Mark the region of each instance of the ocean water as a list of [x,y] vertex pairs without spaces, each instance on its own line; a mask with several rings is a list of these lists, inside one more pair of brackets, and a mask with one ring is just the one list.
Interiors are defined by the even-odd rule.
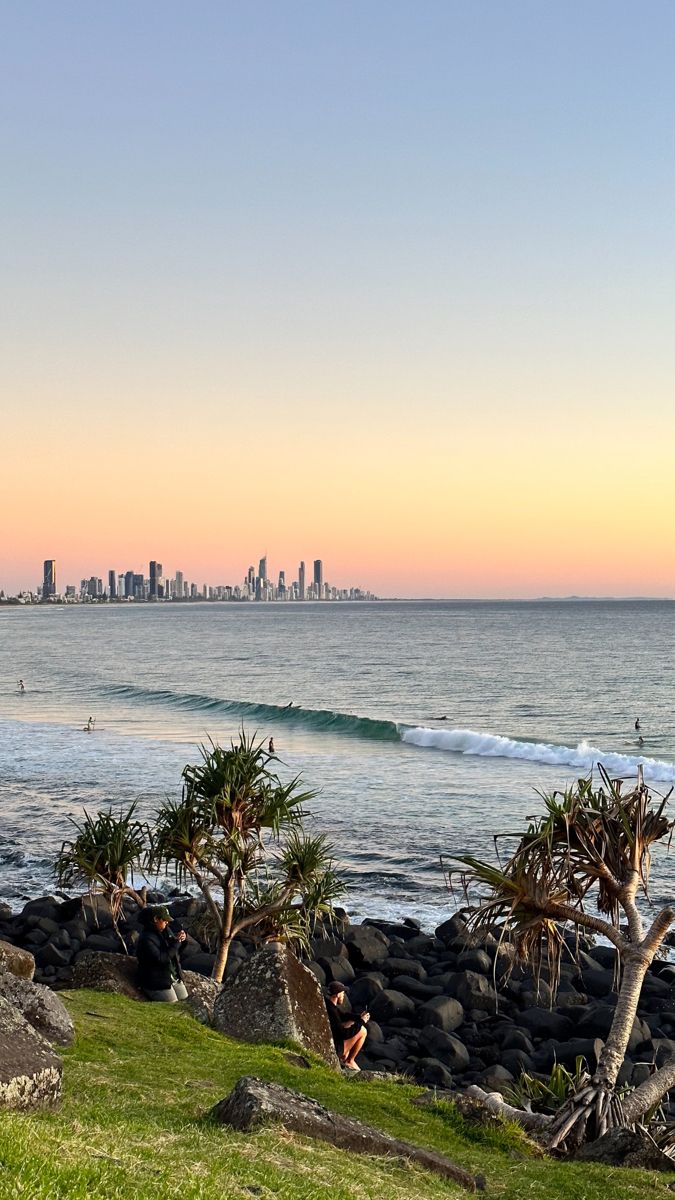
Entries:
[[[328,833],[348,889],[346,904],[353,915],[417,915],[427,927],[454,909],[459,898],[449,893],[441,865],[457,853],[493,856],[493,835],[516,829],[541,806],[537,792],[563,786],[601,761],[615,774],[633,776],[639,761],[655,792],[666,793],[675,781],[674,643],[675,603],[627,602],[385,602],[369,604],[229,604],[0,608],[0,896],[14,905],[53,886],[53,856],[83,810],[136,800],[147,818],[164,795],[179,793],[181,768],[199,757],[199,744],[210,738],[227,742],[242,727],[274,739],[282,773],[298,773],[319,792],[312,804],[312,826]],[[673,894],[675,862],[659,851],[653,875],[655,903]],[[635,717],[640,716],[645,745],[638,747]],[[82,730],[90,715],[97,721],[93,735]],[[17,677],[25,679],[26,694],[17,694]]]

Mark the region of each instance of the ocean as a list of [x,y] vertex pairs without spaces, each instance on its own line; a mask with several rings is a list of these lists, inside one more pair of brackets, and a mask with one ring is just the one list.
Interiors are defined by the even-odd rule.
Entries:
[[[449,892],[442,867],[457,853],[494,856],[493,835],[517,829],[542,806],[537,792],[563,786],[602,762],[614,773],[633,777],[639,761],[655,791],[665,794],[675,781],[674,646],[675,604],[665,601],[428,602],[320,604],[191,604],[0,608],[0,897],[13,905],[52,889],[54,855],[83,811],[137,801],[148,819],[163,796],[179,794],[181,767],[198,759],[200,742],[231,740],[241,727],[274,740],[282,774],[301,774],[307,786],[317,789],[310,826],[328,833],[347,888],[346,906],[353,916],[417,916],[428,928],[456,908],[460,897]],[[653,874],[655,903],[673,895],[675,863],[659,850]],[[633,722],[640,716],[644,746],[639,748]],[[83,731],[90,715],[97,722],[93,735]]]

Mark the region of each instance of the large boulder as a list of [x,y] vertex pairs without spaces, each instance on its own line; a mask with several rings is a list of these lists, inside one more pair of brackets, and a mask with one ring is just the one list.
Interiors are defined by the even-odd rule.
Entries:
[[374,1155],[388,1155],[411,1160],[417,1165],[456,1182],[471,1192],[483,1185],[483,1181],[466,1172],[438,1153],[398,1141],[391,1136],[358,1121],[322,1107],[318,1102],[274,1083],[267,1083],[253,1077],[242,1077],[232,1092],[210,1111],[217,1122],[247,1132],[275,1122],[304,1136],[316,1138],[352,1152]]
[[389,938],[378,929],[373,926],[361,925],[349,926],[344,936],[350,961],[356,968],[363,969],[380,966],[387,957],[389,945]]
[[421,1030],[419,1036],[419,1043],[426,1054],[441,1060],[443,1064],[455,1073],[462,1073],[469,1068],[470,1057],[468,1051],[460,1039],[434,1025],[428,1025]]
[[51,1106],[60,1100],[62,1087],[62,1063],[45,1038],[32,1027],[18,1010],[4,998],[0,996],[0,1108],[15,1108],[24,1109]]
[[370,1011],[373,1017],[378,1021],[385,1023],[401,1018],[410,1019],[414,1016],[415,1006],[413,999],[394,989],[382,989],[374,997],[370,1006]]
[[333,1067],[338,1067],[324,1000],[315,975],[300,963],[287,946],[272,942],[242,964],[236,976],[225,984],[215,1001],[213,1025],[220,1032],[246,1041],[259,1042],[292,1041],[320,1056]]
[[430,999],[420,1006],[417,1012],[418,1023],[423,1026],[431,1025],[450,1033],[464,1023],[464,1010],[462,1004],[456,998],[445,996],[438,996]]
[[73,1021],[60,998],[48,987],[16,976],[6,971],[0,971],[0,995],[20,1012],[30,1025],[51,1043],[66,1046],[72,1044],[75,1035]]
[[71,986],[76,989],[85,988],[122,995],[139,1000],[144,998],[137,984],[137,958],[121,954],[84,950],[77,957],[75,961]]
[[213,1022],[214,1006],[219,989],[219,985],[212,979],[208,979],[198,972],[183,970],[183,980],[188,992],[187,1005],[193,1016],[202,1024],[210,1026]]
[[0,941],[0,970],[7,971],[20,978],[32,981],[35,971],[35,959],[31,953],[5,941]]
[[611,1130],[595,1141],[581,1146],[575,1154],[576,1160],[597,1162],[607,1166],[620,1166],[670,1172],[675,1171],[675,1161],[661,1150],[645,1129],[630,1129],[619,1127]]
[[447,993],[457,999],[465,1010],[469,1011],[473,1010],[484,1011],[494,1015],[497,1011],[498,1001],[496,993],[485,976],[469,969],[456,973],[446,988]]

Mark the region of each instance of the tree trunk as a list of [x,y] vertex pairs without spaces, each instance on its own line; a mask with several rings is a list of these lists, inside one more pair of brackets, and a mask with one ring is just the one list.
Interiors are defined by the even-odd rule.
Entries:
[[212,977],[216,983],[221,984],[225,971],[231,943],[233,939],[234,893],[234,878],[228,879],[224,888],[224,900],[223,921],[216,958],[212,972]]
[[675,1084],[675,1057],[653,1074],[642,1084],[627,1096],[623,1103],[624,1118],[626,1125],[631,1125],[640,1120],[649,1109],[660,1102],[663,1097]]
[[610,1032],[602,1050],[595,1073],[590,1081],[586,1078],[579,1089],[561,1108],[553,1120],[546,1140],[550,1150],[559,1147],[565,1142],[575,1145],[602,1136],[608,1129],[625,1123],[622,1104],[615,1092],[616,1081],[625,1056],[636,1014],[645,975],[656,949],[645,949],[645,939],[641,945],[630,948],[624,955],[623,976]]
[[597,1069],[594,1076],[607,1091],[613,1089],[624,1060],[637,1010],[644,978],[653,956],[637,947],[628,952],[624,958],[623,974],[611,1029],[600,1056]]

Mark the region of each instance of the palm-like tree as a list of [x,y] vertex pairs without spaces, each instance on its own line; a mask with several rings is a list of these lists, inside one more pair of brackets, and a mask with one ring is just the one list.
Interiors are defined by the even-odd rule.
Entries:
[[[213,743],[202,749],[202,762],[184,767],[184,790],[179,801],[167,800],[162,806],[150,831],[149,868],[171,870],[180,882],[193,881],[201,889],[219,937],[213,978],[221,983],[233,938],[245,931],[257,936],[278,936],[284,928],[294,938],[315,912],[327,912],[341,891],[325,837],[309,837],[302,832],[304,805],[316,793],[303,791],[299,777],[284,783],[270,767],[271,758],[262,744],[242,731],[238,742],[225,749]],[[268,842],[284,846],[276,861],[277,870],[273,882],[261,887],[256,883],[256,872],[267,862]]]
[[129,880],[144,850],[145,827],[135,816],[136,804],[132,803],[127,810],[121,809],[118,816],[111,810],[97,812],[93,817],[85,811],[82,823],[70,818],[77,834],[72,840],[63,842],[54,867],[59,886],[68,887],[85,884],[91,893],[97,892],[105,895],[109,901],[114,924],[116,929],[124,896],[131,896],[139,906],[144,906],[146,889],[137,890]]
[[552,1119],[545,1138],[552,1149],[602,1135],[611,1126],[635,1124],[675,1083],[675,1059],[670,1061],[621,1101],[615,1089],[626,1051],[645,975],[675,916],[672,907],[662,908],[645,931],[636,902],[639,890],[648,895],[652,845],[668,836],[675,823],[664,814],[668,796],[656,803],[644,783],[641,768],[635,786],[624,793],[622,782],[611,780],[602,767],[600,787],[586,778],[567,790],[543,797],[546,815],[533,820],[502,870],[468,856],[460,857],[465,884],[474,883],[487,892],[470,919],[474,930],[490,931],[513,942],[519,957],[529,962],[537,974],[546,966],[553,987],[558,982],[566,926],[605,936],[616,948],[622,970],[613,1022],[592,1077],[586,1076],[571,1098]]

